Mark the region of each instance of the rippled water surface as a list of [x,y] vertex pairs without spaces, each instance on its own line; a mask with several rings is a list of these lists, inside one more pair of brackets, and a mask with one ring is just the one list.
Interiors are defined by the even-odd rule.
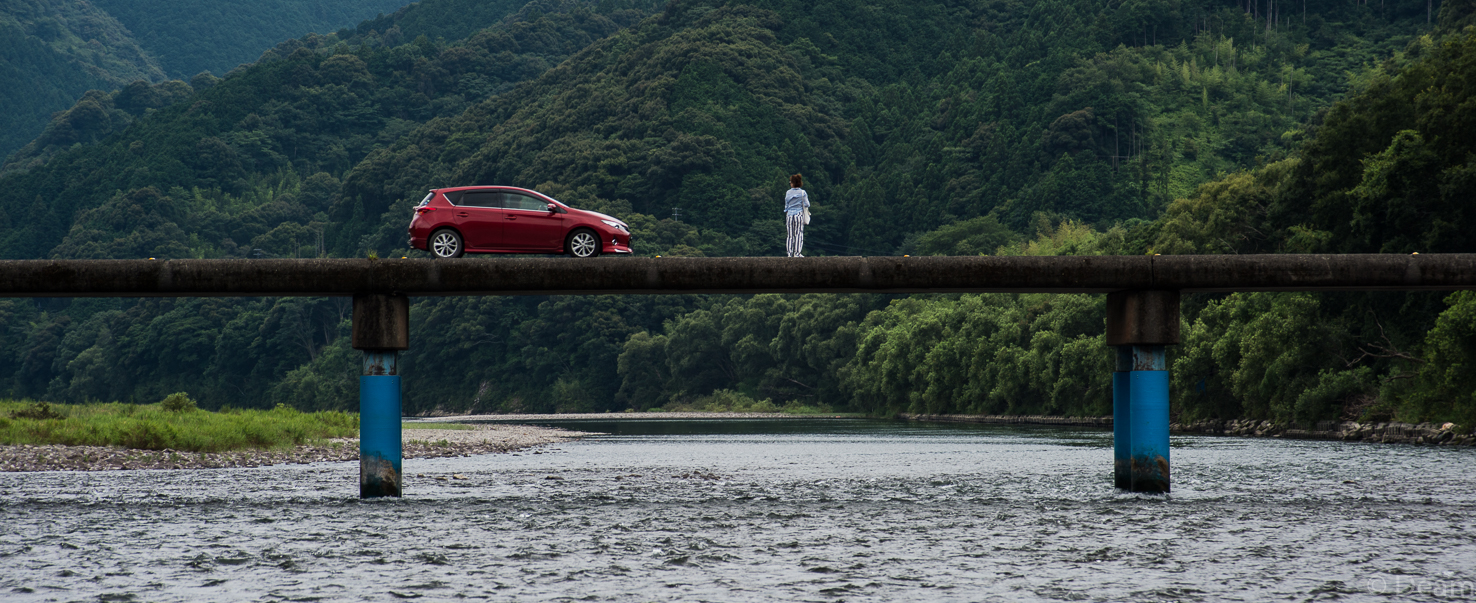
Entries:
[[1476,452],[1470,449],[1201,437],[1174,437],[1174,492],[1169,498],[1118,494],[1111,487],[1111,436],[1104,431],[810,420],[806,421],[571,423],[567,427],[615,432],[529,454],[406,461],[406,499],[359,501],[356,463],[227,470],[0,474],[0,601],[360,600],[447,599],[641,601],[1331,600],[1476,600]]

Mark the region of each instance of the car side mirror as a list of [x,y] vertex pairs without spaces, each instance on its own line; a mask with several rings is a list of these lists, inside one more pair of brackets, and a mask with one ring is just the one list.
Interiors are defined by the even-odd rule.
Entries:
[[550,202],[547,206],[547,210],[551,213],[560,213],[558,206]]

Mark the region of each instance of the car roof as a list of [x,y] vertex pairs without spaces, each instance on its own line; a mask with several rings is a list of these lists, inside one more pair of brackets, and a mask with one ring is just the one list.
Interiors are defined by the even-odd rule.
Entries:
[[472,185],[470,186],[461,186],[430,189],[434,192],[440,193],[464,191],[469,190],[485,190],[492,189],[519,192],[536,194],[540,196],[547,197],[545,194],[529,189],[511,186],[499,185]]
[[534,190],[519,187],[500,185],[473,185],[469,186],[449,187],[444,188],[430,189],[431,193],[437,193],[441,194],[474,190],[495,190],[521,193],[535,196],[544,200],[555,203],[567,209],[574,209],[573,207],[546,194]]

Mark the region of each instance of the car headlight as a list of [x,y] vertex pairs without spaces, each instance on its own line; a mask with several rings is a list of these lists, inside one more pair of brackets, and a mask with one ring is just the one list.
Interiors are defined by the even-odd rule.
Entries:
[[602,219],[601,222],[613,228],[618,229],[622,231],[629,232],[628,227],[624,224],[620,222],[612,220],[608,220]]

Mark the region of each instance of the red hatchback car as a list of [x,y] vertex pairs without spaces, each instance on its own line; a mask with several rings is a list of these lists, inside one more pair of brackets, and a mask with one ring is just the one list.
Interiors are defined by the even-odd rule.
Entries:
[[595,257],[602,253],[631,254],[629,226],[623,221],[601,213],[576,209],[535,191],[506,186],[471,186],[432,190],[417,206],[409,229],[410,247],[428,251],[438,258],[455,258],[467,253],[564,253],[580,258]]

